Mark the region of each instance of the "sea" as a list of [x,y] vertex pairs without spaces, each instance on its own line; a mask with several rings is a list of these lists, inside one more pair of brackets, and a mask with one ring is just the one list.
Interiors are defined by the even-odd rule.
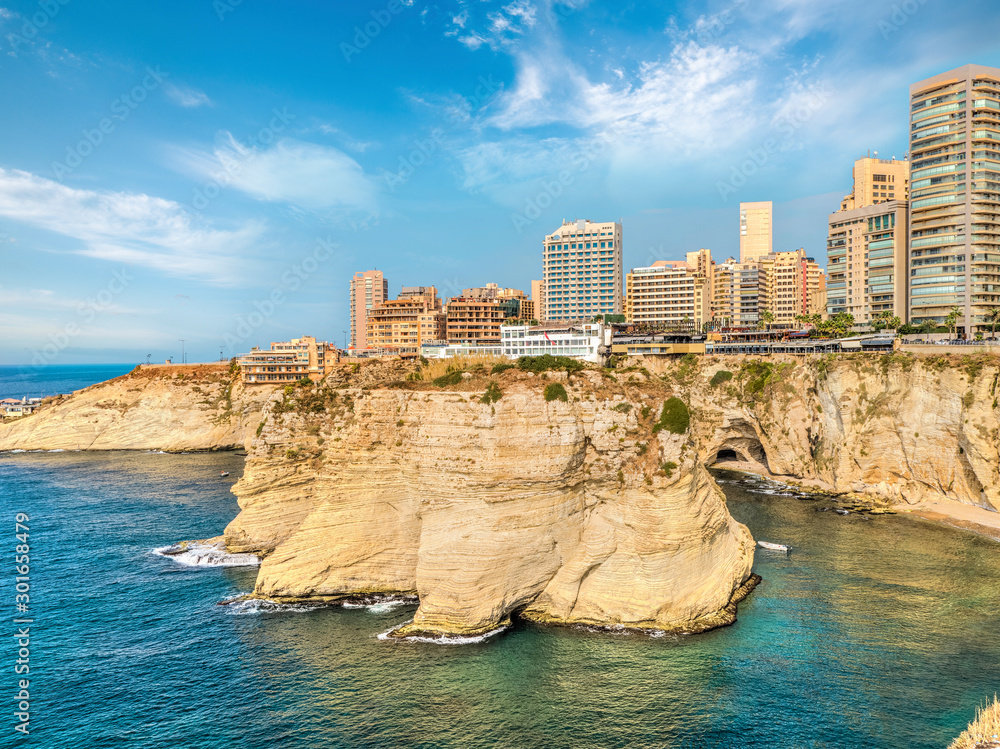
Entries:
[[[256,567],[194,564],[156,552],[179,540],[216,537],[239,511],[230,487],[241,475],[243,458],[236,453],[29,452],[0,454],[0,641],[0,745],[73,749],[97,747],[167,747],[271,749],[278,747],[558,748],[805,747],[940,749],[963,730],[976,708],[1000,689],[1000,544],[987,538],[903,516],[864,518],[821,510],[837,506],[831,498],[803,500],[781,486],[730,473],[717,474],[733,514],[760,539],[792,545],[789,555],[757,550],[754,568],[764,580],[740,608],[736,624],[700,635],[663,637],[517,623],[489,638],[461,641],[393,642],[378,636],[413,617],[413,604],[388,602],[353,608],[220,604],[253,590]],[[30,556],[25,611],[16,610],[16,517],[21,513]],[[14,731],[22,707],[28,707],[28,737]],[[15,637],[24,625],[30,628],[26,654]],[[28,678],[27,699],[19,699],[18,678]],[[31,673],[14,674],[21,657]]]
[[99,382],[118,377],[131,371],[137,364],[88,364],[32,366],[28,365],[0,365],[0,399],[9,398],[38,398],[61,394],[67,394]]

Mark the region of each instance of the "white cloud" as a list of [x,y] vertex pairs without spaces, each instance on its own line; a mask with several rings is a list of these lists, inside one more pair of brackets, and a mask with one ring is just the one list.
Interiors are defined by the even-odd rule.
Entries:
[[186,108],[194,108],[202,106],[213,106],[213,102],[204,92],[185,86],[180,86],[169,82],[164,85],[164,91],[170,99],[180,106]]
[[470,49],[475,50],[486,44],[494,50],[513,43],[535,27],[537,20],[537,7],[529,0],[514,0],[497,11],[488,13],[483,23],[485,28],[477,31],[471,28],[469,10],[465,9],[451,17],[452,28],[445,32],[445,36],[457,36],[458,41]]
[[261,235],[263,228],[260,223],[250,222],[236,230],[230,231],[198,226],[180,204],[144,194],[75,189],[27,172],[0,168],[0,215],[27,224],[78,240],[84,246],[74,251],[81,255],[117,262],[145,266],[176,276],[197,278],[219,285],[238,284],[247,260],[248,250]]
[[7,20],[14,17],[14,13],[6,8],[0,7],[0,21]]
[[329,210],[373,212],[376,208],[377,189],[374,182],[354,159],[337,149],[287,138],[264,150],[243,146],[229,133],[221,133],[221,144],[210,153],[199,151],[181,152],[181,164],[203,176],[223,182],[259,200],[284,203],[308,210]]

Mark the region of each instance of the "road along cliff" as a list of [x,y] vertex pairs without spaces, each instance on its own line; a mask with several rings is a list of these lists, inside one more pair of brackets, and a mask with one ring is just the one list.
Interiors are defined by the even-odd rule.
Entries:
[[434,378],[405,366],[374,363],[330,376],[323,384],[289,387],[275,394],[250,450],[244,475],[234,488],[242,511],[224,532],[227,550],[263,555],[254,595],[279,601],[327,601],[373,594],[416,594],[421,602],[413,621],[396,634],[482,634],[503,625],[514,614],[543,622],[693,632],[733,622],[736,602],[752,587],[753,538],[728,513],[723,495],[701,463],[683,404],[664,411],[672,386],[661,380],[624,388],[611,373],[598,370],[533,372],[480,365]]

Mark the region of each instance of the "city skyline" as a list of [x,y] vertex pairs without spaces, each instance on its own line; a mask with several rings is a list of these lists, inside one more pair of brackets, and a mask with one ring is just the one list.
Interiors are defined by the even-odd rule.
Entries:
[[[974,18],[985,2],[959,2],[960,12],[915,2],[911,13],[891,3],[849,3],[830,9],[803,2],[653,3],[630,9],[599,3],[515,3],[373,3],[338,10],[311,4],[281,19],[242,3],[178,4],[161,17],[138,21],[117,3],[87,11],[67,3],[49,15],[36,3],[0,2],[0,100],[22,115],[7,123],[0,149],[0,246],[6,273],[0,284],[0,364],[25,364],[48,345],[56,350],[49,363],[177,358],[182,337],[191,360],[215,359],[224,340],[239,340],[239,350],[303,334],[339,342],[350,327],[347,282],[357,270],[384,269],[393,298],[403,285],[437,285],[445,298],[486,280],[525,290],[541,275],[541,241],[565,219],[622,220],[625,271],[707,247],[719,261],[739,254],[739,202],[772,201],[775,251],[803,249],[825,267],[827,220],[850,188],[852,163],[870,151],[898,159],[906,152],[909,85],[963,64],[1000,65],[996,36]],[[266,64],[253,64],[260,49],[271,53]],[[434,55],[423,57],[420,46],[434,42]],[[934,44],[960,35],[963,44]],[[859,51],[867,39],[878,51]]]

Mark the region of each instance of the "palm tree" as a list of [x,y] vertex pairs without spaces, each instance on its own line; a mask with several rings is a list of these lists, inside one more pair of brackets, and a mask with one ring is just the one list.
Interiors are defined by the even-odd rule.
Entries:
[[769,310],[765,310],[759,314],[760,321],[764,324],[766,330],[770,330],[770,325],[773,323],[775,318],[773,313]]
[[957,320],[963,315],[959,307],[955,306],[949,312],[945,319],[945,323],[951,331],[951,336],[956,338]]
[[983,316],[984,322],[988,322],[990,325],[990,338],[997,338],[997,323],[1000,322],[1000,307],[990,307]]

